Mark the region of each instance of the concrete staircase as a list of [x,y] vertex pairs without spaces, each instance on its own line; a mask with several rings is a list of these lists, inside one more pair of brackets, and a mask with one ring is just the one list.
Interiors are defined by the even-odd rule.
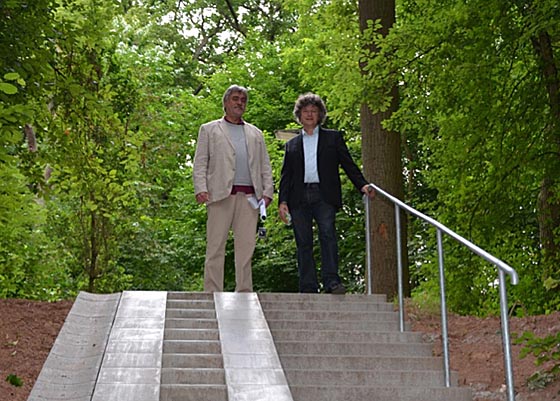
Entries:
[[161,378],[160,401],[228,401],[227,389],[217,321],[213,295],[204,293],[182,293],[168,292],[164,335]]
[[423,343],[419,333],[398,331],[398,314],[393,311],[393,305],[386,302],[384,296],[344,295],[277,294],[261,293],[259,298],[276,346],[294,401],[472,401],[471,389],[457,387],[457,375],[452,373],[452,387],[445,389],[441,358],[432,357],[432,345]]
[[472,401],[471,388],[457,386],[457,376],[452,374],[452,387],[443,386],[443,359],[432,356],[432,345],[423,343],[419,333],[398,331],[398,315],[384,296],[268,293],[189,293],[146,291],[126,291],[121,294],[79,294],[31,392],[28,401],[350,401]]

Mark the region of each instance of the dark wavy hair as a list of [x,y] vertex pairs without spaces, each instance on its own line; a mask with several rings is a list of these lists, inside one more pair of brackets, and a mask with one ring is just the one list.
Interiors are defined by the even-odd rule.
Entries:
[[223,96],[222,102],[223,104],[223,109],[225,112],[225,103],[234,92],[240,92],[244,94],[247,98],[248,101],[248,92],[247,88],[237,85],[231,85],[225,92]]
[[293,114],[297,122],[301,124],[301,121],[300,121],[302,109],[307,106],[310,105],[316,106],[319,110],[319,123],[323,124],[326,119],[327,113],[326,107],[322,99],[318,95],[311,93],[306,93],[299,96],[295,103]]

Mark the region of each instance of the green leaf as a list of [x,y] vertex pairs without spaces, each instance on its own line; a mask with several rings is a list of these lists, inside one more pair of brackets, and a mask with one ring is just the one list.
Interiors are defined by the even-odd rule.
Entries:
[[548,277],[544,282],[544,287],[548,290],[552,290],[556,288],[557,288],[560,283],[560,281],[555,279],[551,277]]
[[3,82],[0,82],[0,91],[1,91],[9,95],[11,95],[17,93],[17,87],[11,84]]
[[10,73],[6,73],[4,76],[4,79],[12,81],[18,80],[20,77],[18,73],[14,72]]

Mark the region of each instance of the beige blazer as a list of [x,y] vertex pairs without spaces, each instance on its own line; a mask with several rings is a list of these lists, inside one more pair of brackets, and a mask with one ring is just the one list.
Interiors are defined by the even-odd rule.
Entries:
[[[229,196],[233,186],[235,163],[235,151],[227,129],[226,122],[223,118],[204,124],[200,127],[194,161],[193,176],[195,194],[209,192],[209,203],[217,202]],[[272,172],[269,157],[262,132],[255,126],[245,122],[244,129],[247,146],[250,173],[256,196],[259,200],[264,196],[273,199],[273,187]]]

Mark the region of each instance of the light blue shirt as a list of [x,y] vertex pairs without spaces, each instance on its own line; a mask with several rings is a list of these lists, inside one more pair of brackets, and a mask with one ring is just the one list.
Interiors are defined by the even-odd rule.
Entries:
[[317,154],[319,131],[319,126],[316,126],[313,131],[313,135],[307,134],[303,128],[302,133],[303,146],[305,165],[304,183],[319,183],[319,178],[317,164]]

